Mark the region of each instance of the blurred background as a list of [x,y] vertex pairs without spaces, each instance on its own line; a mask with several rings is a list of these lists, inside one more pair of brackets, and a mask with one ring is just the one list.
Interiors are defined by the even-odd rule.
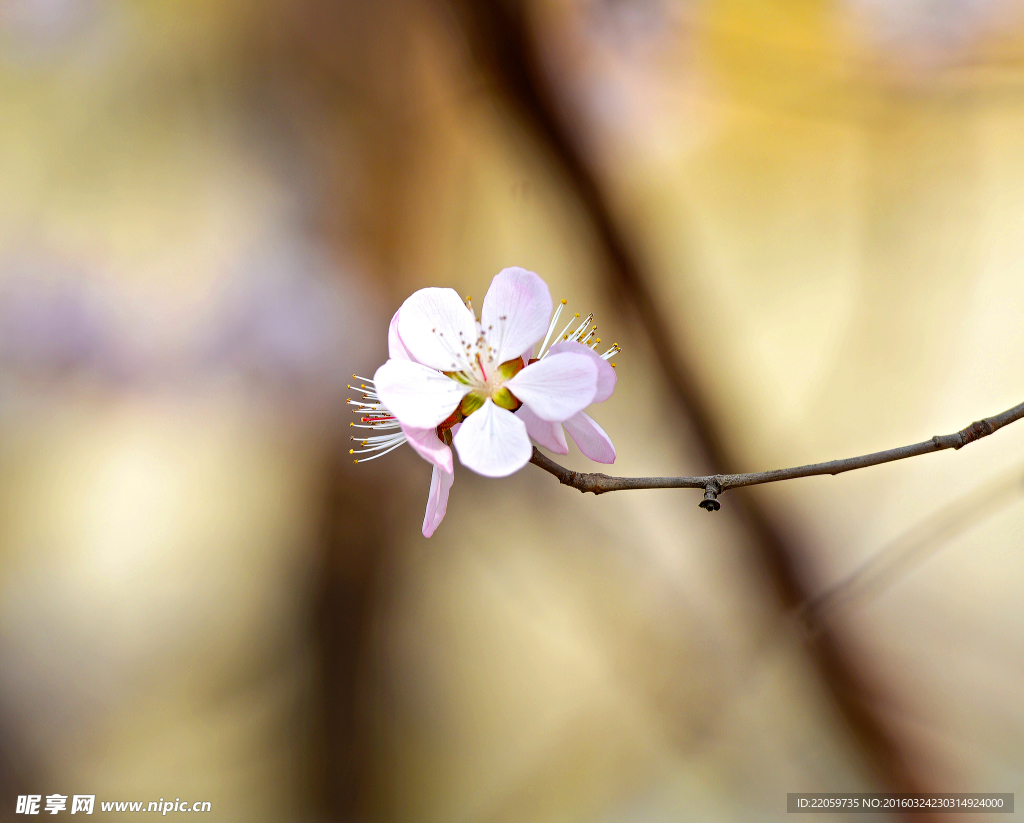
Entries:
[[[209,799],[215,820],[437,822],[783,820],[790,791],[1024,791],[1024,423],[967,448],[848,474],[730,492],[712,517],[691,490],[582,496],[532,466],[502,481],[458,469],[446,519],[430,541],[419,534],[431,469],[407,447],[366,465],[352,465],[346,383],[384,362],[388,318],[411,291],[432,284],[480,297],[503,266],[531,268],[621,347],[616,395],[592,412],[619,449],[613,473],[674,475],[775,468],[868,452],[948,433],[1024,399],[1024,1],[1005,0],[0,0],[0,803],[8,820],[17,794],[96,794],[99,800]],[[571,445],[566,466],[592,467]]]

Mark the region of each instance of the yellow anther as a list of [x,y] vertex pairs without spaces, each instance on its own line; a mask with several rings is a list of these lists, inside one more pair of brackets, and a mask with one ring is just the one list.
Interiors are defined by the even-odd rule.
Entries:
[[574,316],[574,317],[578,318],[580,316],[579,313],[575,313]]
[[354,454],[354,450],[352,449],[350,449],[349,452],[349,454]]
[[354,464],[358,464],[358,459],[354,459],[353,462]]
[[595,342],[599,344],[601,341],[600,337],[595,340],[597,341]]
[[616,366],[616,364],[614,363],[610,363],[610,364],[614,369]]
[[566,305],[567,304],[567,300],[566,299],[562,299],[561,302],[562,305]]

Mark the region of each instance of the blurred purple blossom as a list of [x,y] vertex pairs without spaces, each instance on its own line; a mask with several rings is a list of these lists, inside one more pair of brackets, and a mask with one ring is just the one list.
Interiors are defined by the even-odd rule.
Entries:
[[[196,309],[184,310],[160,286],[139,291],[117,287],[113,282],[39,256],[0,260],[0,378],[7,380],[59,380],[85,374],[117,386],[171,386],[193,390],[199,383],[234,375],[258,392],[295,404],[317,408],[343,401],[354,350],[383,356],[384,336],[371,334],[383,321],[375,298],[324,251],[289,234],[249,251],[222,279],[222,285]],[[356,359],[373,361],[365,355]]]
[[95,293],[87,289],[85,280],[79,273],[48,260],[24,258],[0,262],[0,370],[22,374],[66,372],[94,366],[109,350],[104,329],[106,324],[102,304]]
[[954,61],[978,40],[990,36],[1011,19],[1019,20],[1024,12],[1024,5],[1017,0],[844,0],[845,7],[865,26],[867,36],[879,50],[900,57],[903,61],[924,65],[943,65]]

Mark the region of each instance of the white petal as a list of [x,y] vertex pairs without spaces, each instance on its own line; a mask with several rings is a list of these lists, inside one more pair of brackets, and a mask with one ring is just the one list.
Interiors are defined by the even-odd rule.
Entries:
[[540,445],[557,454],[568,454],[568,448],[561,425],[556,422],[550,422],[542,419],[532,412],[527,405],[523,405],[515,413],[517,417],[523,421],[531,438]]
[[408,442],[419,455],[438,468],[449,473],[453,471],[453,460],[451,450],[437,435],[436,427],[432,428],[418,428],[402,425],[401,429],[406,436]]
[[532,446],[524,423],[513,413],[497,406],[488,398],[482,407],[467,417],[453,441],[462,463],[479,474],[489,477],[503,477],[513,473],[525,465],[532,455]]
[[616,370],[594,350],[575,341],[563,341],[550,347],[547,359],[561,353],[582,353],[590,357],[597,367],[597,390],[592,402],[596,403],[603,402],[609,398],[613,392],[616,384],[617,378]]
[[409,360],[389,360],[378,369],[374,376],[376,391],[382,403],[403,424],[418,428],[433,428],[442,422],[454,411],[469,388],[427,366]]
[[416,292],[407,299],[399,310],[398,330],[401,341],[414,360],[440,371],[467,370],[471,365],[466,354],[466,346],[474,343],[478,336],[478,327],[474,316],[454,290],[449,288],[425,288]]
[[521,268],[513,267],[504,269],[494,277],[485,297],[481,314],[481,325],[489,344],[496,350],[495,361],[502,363],[517,357],[540,340],[547,332],[552,309],[552,302],[548,286],[537,274]]
[[614,463],[616,456],[616,452],[611,440],[601,427],[591,418],[582,411],[563,422],[564,427],[585,456],[596,462],[608,464]]
[[423,535],[429,539],[445,516],[449,493],[454,480],[454,473],[440,470],[435,466],[432,471],[431,483],[422,528]]
[[582,354],[568,352],[545,358],[527,366],[504,384],[519,400],[528,405],[535,414],[543,419],[555,422],[564,420],[591,404],[596,392],[597,368],[590,358]]
[[414,360],[408,351],[401,339],[398,332],[398,325],[399,311],[396,311],[389,325],[388,337],[389,359]]

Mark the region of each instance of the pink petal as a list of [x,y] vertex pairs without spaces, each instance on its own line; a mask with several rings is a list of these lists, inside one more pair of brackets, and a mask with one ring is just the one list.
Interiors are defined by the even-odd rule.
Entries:
[[489,344],[497,351],[496,358],[499,364],[515,358],[542,338],[547,331],[552,310],[552,302],[548,286],[537,274],[521,268],[513,267],[504,269],[494,277],[485,297],[481,314],[481,325]]
[[478,337],[477,321],[454,289],[444,288],[425,288],[414,293],[403,304],[398,313],[398,330],[400,338],[413,360],[441,371],[468,370],[471,366],[465,353],[465,345],[473,343]]
[[593,350],[575,341],[563,341],[550,347],[549,358],[561,353],[582,353],[587,355],[597,367],[597,390],[592,402],[596,403],[603,402],[609,398],[613,392],[617,379],[616,370],[605,360]]
[[569,450],[560,423],[543,420],[531,411],[528,406],[524,405],[516,411],[516,416],[523,421],[531,438],[540,445],[557,454],[567,454]]
[[443,471],[436,466],[432,470],[431,481],[422,529],[424,537],[430,538],[445,516],[449,493],[454,480],[454,473]]
[[408,351],[401,339],[398,332],[398,325],[399,311],[396,311],[389,325],[388,337],[389,359],[414,360]]
[[489,477],[503,477],[514,473],[528,462],[532,454],[532,446],[524,423],[513,413],[497,406],[488,398],[482,407],[467,417],[453,441],[462,463],[479,474]]
[[469,388],[427,366],[407,360],[391,359],[381,366],[374,376],[375,387],[382,403],[403,424],[417,428],[433,428],[442,422],[454,411]]
[[419,428],[403,425],[401,427],[410,445],[419,455],[438,468],[450,474],[453,470],[453,460],[451,450],[437,435],[436,428]]
[[593,461],[608,464],[614,463],[616,456],[616,452],[611,440],[601,427],[591,418],[582,411],[563,422],[565,429],[573,439],[582,453]]
[[597,368],[589,357],[583,354],[568,352],[545,358],[526,367],[505,383],[506,387],[521,401],[529,406],[536,415],[548,421],[557,422],[564,420],[588,406],[592,401],[596,392]]

